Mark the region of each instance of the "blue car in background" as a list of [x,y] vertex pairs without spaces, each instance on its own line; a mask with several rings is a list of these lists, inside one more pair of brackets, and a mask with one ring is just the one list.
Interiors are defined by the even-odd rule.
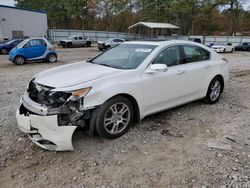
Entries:
[[238,51],[250,51],[250,42],[245,42],[240,44],[236,46],[235,45],[235,50]]
[[12,40],[5,43],[0,44],[0,53],[3,54],[8,54],[9,52],[10,51],[20,43],[24,40],[18,39],[15,40]]
[[56,62],[57,60],[57,53],[56,53],[54,45],[47,39],[43,38],[28,38],[30,39],[26,39],[10,51],[9,56],[9,60],[18,65],[21,65],[28,61],[33,61],[42,60],[50,62]]

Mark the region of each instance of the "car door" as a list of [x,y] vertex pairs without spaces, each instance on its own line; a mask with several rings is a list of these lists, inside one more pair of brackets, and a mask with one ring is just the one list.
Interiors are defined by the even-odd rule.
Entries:
[[79,38],[78,42],[78,46],[82,46],[85,45],[84,40],[82,36],[78,36],[78,40]]
[[187,87],[185,101],[186,99],[186,102],[198,99],[204,97],[206,94],[208,86],[211,80],[210,79],[209,81],[212,68],[212,64],[210,60],[210,52],[206,50],[201,47],[192,45],[181,45],[181,50],[184,55],[184,59],[186,74]]
[[46,42],[42,39],[32,39],[26,43],[23,48],[24,49],[24,53],[26,57],[26,59],[28,59],[29,60],[42,58],[47,48]]
[[79,46],[79,38],[76,36],[72,38],[72,42],[73,46]]
[[181,55],[180,56],[179,46],[172,46],[164,49],[159,53],[153,61],[152,64],[165,64],[168,66],[168,70],[166,72],[162,72],[148,73],[147,70],[142,74],[142,80],[144,108],[145,114],[150,114],[165,109],[182,104],[184,100],[184,98],[186,91],[186,80],[187,80],[185,72],[185,66],[182,62]]
[[125,42],[123,40],[119,39],[113,39],[111,43],[111,47],[113,47],[122,43],[123,42]]
[[233,48],[233,47],[232,43],[228,43],[226,44],[227,50],[227,52],[232,52]]

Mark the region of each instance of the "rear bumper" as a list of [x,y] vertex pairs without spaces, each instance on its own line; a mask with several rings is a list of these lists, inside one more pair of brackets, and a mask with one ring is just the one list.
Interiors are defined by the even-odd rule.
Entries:
[[217,52],[217,53],[221,53],[224,52],[224,49],[211,49],[213,50]]
[[105,49],[105,44],[103,43],[98,43],[98,49],[103,50],[101,49]]
[[[23,103],[24,99],[22,99],[22,103],[20,107],[17,109],[16,114],[17,125],[22,132],[26,133],[33,142],[39,146],[45,149],[49,150],[64,151],[69,150],[73,150],[72,139],[73,134],[77,126],[59,126],[58,123],[58,115],[39,115],[31,113],[26,113],[30,111],[32,111],[26,108],[27,104],[27,100]],[[35,104],[32,103],[28,103],[29,107],[33,109],[37,109],[40,108],[36,106],[32,106]]]

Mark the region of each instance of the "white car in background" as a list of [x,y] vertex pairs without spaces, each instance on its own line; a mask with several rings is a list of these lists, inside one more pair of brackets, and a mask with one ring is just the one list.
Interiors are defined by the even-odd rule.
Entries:
[[125,42],[125,40],[120,38],[109,38],[111,39],[106,39],[108,40],[101,42],[103,41],[98,41],[97,44],[98,44],[98,48],[100,51],[105,50],[106,50],[113,47],[118,45],[124,42]]
[[28,85],[27,89],[22,97],[20,106],[16,112],[17,123],[22,132],[27,133],[32,141],[43,148],[51,150],[73,150],[72,135],[77,127],[84,127],[92,135],[95,131],[101,136],[111,139],[119,137],[128,131],[133,121],[140,121],[146,116],[196,100],[203,99],[209,104],[213,104],[218,101],[226,83],[229,77],[228,70],[228,62],[221,56],[204,45],[192,42],[175,40],[160,42],[125,42],[103,53],[88,61],[79,62],[53,68],[42,72],[34,76]]
[[232,53],[234,49],[233,45],[231,44],[233,43],[215,43],[212,47],[213,50],[219,53],[225,52],[223,53],[228,52]]

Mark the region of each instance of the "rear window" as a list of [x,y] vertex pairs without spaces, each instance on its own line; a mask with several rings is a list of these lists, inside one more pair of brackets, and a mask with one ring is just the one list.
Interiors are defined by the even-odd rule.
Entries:
[[211,59],[210,58],[210,52],[198,46],[192,46],[187,45],[183,46],[183,47],[185,55],[186,59],[185,57],[185,62],[188,63],[203,61]]

